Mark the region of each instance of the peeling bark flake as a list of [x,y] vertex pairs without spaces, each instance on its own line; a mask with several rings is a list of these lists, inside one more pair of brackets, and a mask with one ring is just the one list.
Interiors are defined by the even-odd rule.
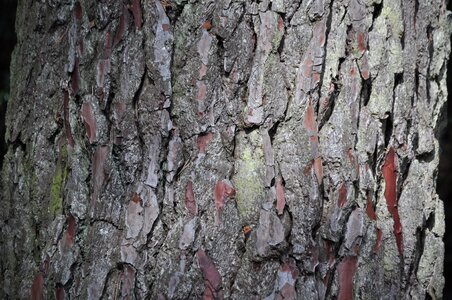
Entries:
[[96,70],[96,85],[97,87],[96,91],[96,95],[99,99],[99,102],[102,103],[104,102],[104,95],[105,97],[104,88],[104,84],[106,75],[110,72],[110,60],[108,59],[102,59],[97,63]]
[[253,229],[249,226],[247,225],[243,227],[243,231],[244,237],[245,242],[246,242],[251,234],[252,230]]
[[318,146],[318,128],[316,118],[312,104],[310,99],[308,105],[303,121],[303,126],[306,130],[308,134],[311,146],[311,153],[313,160],[312,166],[314,169],[315,174],[317,178],[318,183],[321,184],[323,177],[323,171],[322,160],[319,155]]
[[115,48],[119,43],[122,39],[124,35],[126,28],[127,23],[128,25],[128,14],[127,9],[124,5],[123,8],[123,10],[119,20],[118,28],[117,28],[113,41],[113,48]]
[[40,300],[44,299],[43,295],[44,279],[43,275],[40,271],[39,273],[35,278],[32,284],[31,291],[31,300]]
[[346,183],[342,183],[341,187],[339,189],[338,206],[339,208],[343,208],[347,200],[347,188],[345,184]]
[[361,73],[362,78],[365,80],[369,79],[370,76],[369,65],[367,54],[365,53],[361,59],[360,71]]
[[278,286],[279,292],[276,298],[278,300],[293,300],[297,299],[297,296],[295,288],[296,281],[300,274],[295,262],[293,259],[289,259],[289,260],[283,263],[280,267],[278,274],[279,279],[278,282]]
[[203,29],[201,38],[198,43],[197,50],[202,62],[204,65],[208,65],[209,59],[209,52],[213,38],[212,37],[207,31],[208,30],[204,30]]
[[314,272],[319,264],[320,248],[317,244],[310,247],[311,261],[311,271]]
[[357,34],[357,43],[358,49],[361,55],[367,50],[366,43],[367,45],[367,33],[362,31],[359,31]]
[[303,123],[304,128],[305,128],[310,136],[316,136],[317,134],[317,126],[315,118],[314,111],[312,105],[312,101],[310,100],[306,111]]
[[372,202],[370,198],[370,195],[368,195],[367,201],[366,212],[368,216],[371,220],[376,221],[376,219],[377,219],[375,210],[374,210]]
[[71,85],[72,93],[75,95],[77,95],[80,88],[80,80],[79,61],[80,61],[78,57],[76,57],[75,60],[74,64],[74,68],[71,74]]
[[331,278],[332,272],[332,268],[334,265],[336,261],[334,250],[334,248],[331,241],[329,240],[324,240],[323,238],[323,242],[324,246],[322,250],[324,252],[323,256],[325,261],[327,265],[327,271],[322,281],[324,285],[325,286],[329,286],[329,283]]
[[121,290],[121,299],[134,299],[135,277],[135,270],[131,267],[127,265],[126,266],[125,265],[121,274],[121,281],[122,285]]
[[189,213],[190,217],[193,217],[197,215],[197,207],[194,195],[193,189],[193,185],[192,181],[188,181],[186,186],[185,193],[185,206],[187,210]]
[[212,28],[212,24],[210,20],[207,21],[202,24],[202,28],[203,28],[208,31],[209,30]]
[[49,268],[49,263],[48,259],[45,259],[40,267],[40,272],[45,276],[49,275],[48,274]]
[[199,135],[197,139],[197,143],[199,151],[200,154],[204,154],[207,144],[212,140],[213,136],[214,135],[210,132],[208,133],[203,135]]
[[102,58],[105,59],[110,59],[112,52],[112,43],[111,32],[107,30],[105,40],[104,50],[102,54]]
[[[377,216],[372,203],[369,192],[368,194],[366,212],[368,216],[371,220],[375,221],[377,220]],[[378,228],[376,224],[374,224],[375,229],[376,239],[373,249],[373,252],[376,253],[378,252],[381,246],[382,240],[382,230]]]
[[381,229],[380,229],[375,226],[376,234],[376,240],[373,248],[373,252],[376,253],[380,250],[382,243],[382,237],[383,233]]
[[221,286],[221,276],[219,272],[211,260],[206,254],[203,250],[199,249],[196,254],[199,266],[202,272],[205,284],[205,288],[203,296],[203,300],[223,299],[223,296],[220,290]]
[[276,196],[277,202],[276,207],[278,215],[282,215],[284,211],[285,203],[285,194],[283,182],[281,177],[279,176],[276,180]]
[[355,167],[356,174],[359,174],[359,164],[357,160],[354,155],[353,151],[350,147],[347,152],[347,155],[351,164]]
[[98,146],[93,156],[92,161],[92,178],[93,190],[91,202],[94,204],[98,197],[102,186],[105,180],[105,174],[104,165],[106,158],[108,150],[108,146]]
[[136,193],[133,193],[132,197],[132,201],[135,203],[141,203],[141,198],[138,193],[134,192]]
[[140,0],[131,0],[130,10],[131,10],[133,16],[135,28],[138,30],[140,30],[142,26],[142,18],[141,5]]
[[67,217],[66,221],[67,223],[67,227],[65,235],[66,246],[67,245],[68,247],[72,247],[74,243],[75,239],[76,231],[76,226],[77,226],[75,217],[71,214],[70,213]]
[[197,101],[202,102],[205,100],[207,92],[207,87],[205,83],[201,81],[198,81],[196,84],[198,89],[196,99]]
[[228,183],[227,183],[223,180],[218,182],[217,182],[214,189],[214,195],[216,210],[215,221],[217,225],[220,223],[221,214],[226,202],[227,198],[229,197],[233,197],[235,194],[235,189]]
[[207,65],[203,64],[202,64],[200,68],[198,74],[199,72],[199,78],[197,79],[202,80],[203,78],[207,73],[207,69],[208,69]]
[[77,22],[80,22],[82,20],[83,14],[81,5],[79,1],[76,1],[74,5],[74,17]]
[[58,286],[55,288],[54,295],[55,299],[58,300],[64,300],[65,298],[65,292],[63,287],[62,286]]
[[94,143],[96,140],[96,121],[92,108],[92,104],[88,102],[86,102],[82,104],[81,110],[81,114],[82,118],[85,128],[86,134],[90,143]]
[[321,184],[323,177],[323,168],[322,159],[319,157],[318,157],[314,159],[313,166],[315,174],[317,178],[318,184]]

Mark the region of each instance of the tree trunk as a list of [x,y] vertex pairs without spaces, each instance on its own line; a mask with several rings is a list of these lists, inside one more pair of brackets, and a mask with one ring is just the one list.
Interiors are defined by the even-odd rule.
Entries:
[[259,2],[222,0],[40,1],[20,1],[16,21],[18,40],[12,63],[12,90],[7,113],[7,151],[2,172],[1,249],[0,298],[113,299],[362,299],[441,298],[443,286],[444,228],[444,205],[435,192],[439,153],[438,134],[444,123],[446,91],[446,61],[449,54],[450,15],[443,0],[318,0],[314,1],[264,0]]

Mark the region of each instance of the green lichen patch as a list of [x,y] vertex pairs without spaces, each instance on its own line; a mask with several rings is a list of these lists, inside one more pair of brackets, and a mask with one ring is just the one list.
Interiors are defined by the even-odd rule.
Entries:
[[392,33],[394,36],[399,38],[402,37],[404,30],[403,18],[402,13],[400,2],[401,1],[394,0],[390,0],[392,1],[384,1],[383,9],[382,10],[381,15],[386,18],[391,28]]
[[272,42],[272,52],[277,53],[278,49],[280,46],[282,38],[284,34],[285,33],[281,30],[276,30],[275,32],[271,44]]
[[385,44],[386,38],[388,34],[387,24],[386,20],[384,16],[380,16],[375,19],[373,26],[373,30],[369,34],[369,66],[371,73],[377,74],[382,66],[381,67],[382,62],[383,54],[385,50]]
[[261,202],[264,197],[264,162],[264,157],[262,145],[262,138],[258,131],[254,131],[247,135],[246,133],[239,134],[238,154],[239,158],[236,164],[236,168],[237,172],[233,179],[234,185],[236,188],[236,199],[239,215],[245,220],[253,220],[257,217]]
[[64,182],[65,182],[66,172],[62,170],[60,166],[57,166],[57,168],[54,175],[51,187],[51,191],[49,209],[49,213],[53,216],[55,216],[62,213],[62,207],[63,203],[62,194]]
[[64,185],[66,181],[68,174],[67,159],[68,153],[65,145],[60,148],[60,159],[58,160],[54,175],[52,181],[50,193],[50,201],[48,210],[51,216],[54,217],[59,214],[63,213],[63,193]]
[[389,41],[388,54],[389,63],[388,65],[392,73],[402,73],[403,71],[403,60],[402,47],[400,42],[392,39]]
[[392,88],[394,84],[394,79],[392,74],[386,73],[381,73],[374,82],[374,87],[370,96],[369,102],[367,106],[371,114],[381,119],[385,119],[388,113],[392,112],[392,103],[393,93]]

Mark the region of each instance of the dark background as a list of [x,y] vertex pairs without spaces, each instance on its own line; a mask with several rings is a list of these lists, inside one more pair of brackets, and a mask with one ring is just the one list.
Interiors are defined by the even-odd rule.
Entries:
[[4,136],[5,132],[5,121],[6,105],[9,93],[9,68],[11,56],[16,40],[14,28],[15,16],[17,0],[1,0],[2,3],[0,11],[0,166],[2,165],[4,153],[6,149]]
[[[452,299],[452,130],[450,130],[452,119],[451,105],[447,105],[447,126],[440,137],[441,151],[438,180],[437,191],[444,202],[446,217],[446,234],[444,238],[445,246],[445,276],[446,282],[444,292],[444,299]],[[9,93],[9,68],[11,56],[16,40],[14,29],[14,25],[17,0],[2,0],[2,5],[0,11],[0,167],[2,164],[5,151],[5,121],[6,105]],[[448,61],[447,84],[449,92],[448,102],[450,103],[452,98],[452,60]],[[448,10],[452,10],[452,0],[448,0]]]
[[[444,202],[446,221],[446,232],[444,237],[445,247],[445,266],[444,274],[445,278],[444,299],[452,299],[452,129],[452,64],[452,52],[449,57],[447,68],[447,77],[448,99],[446,104],[447,106],[447,126],[441,136],[440,141],[441,148],[438,180],[437,185],[437,191],[440,197]],[[448,0],[447,9],[452,12],[452,0]]]

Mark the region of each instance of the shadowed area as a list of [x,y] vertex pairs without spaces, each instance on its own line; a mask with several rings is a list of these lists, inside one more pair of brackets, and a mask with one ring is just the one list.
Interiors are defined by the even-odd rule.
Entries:
[[[446,220],[446,232],[444,237],[445,251],[444,274],[445,278],[444,299],[451,299],[452,295],[452,224],[452,176],[450,175],[452,171],[452,133],[451,128],[452,114],[451,110],[452,92],[452,57],[450,57],[448,62],[447,79],[448,96],[447,111],[447,124],[440,138],[441,149],[438,180],[437,191],[444,203]],[[452,1],[448,1],[448,10],[452,10]]]
[[16,38],[14,30],[15,15],[17,3],[17,0],[4,0],[2,3],[2,8],[0,11],[0,85],[0,167],[2,164],[4,155],[6,150],[5,139],[5,123],[6,105],[9,92],[9,80],[10,70],[9,70],[12,51],[16,42]]
[[[451,280],[452,276],[452,198],[452,176],[450,176],[452,169],[452,132],[450,127],[452,119],[451,104],[452,92],[452,56],[449,57],[447,75],[448,100],[447,107],[447,125],[440,138],[440,142],[442,147],[440,157],[439,171],[437,191],[444,203],[446,220],[446,230],[444,238],[445,248],[444,274],[445,278],[444,299],[450,299],[452,296],[452,284]],[[447,10],[452,10],[452,1],[448,0]]]

